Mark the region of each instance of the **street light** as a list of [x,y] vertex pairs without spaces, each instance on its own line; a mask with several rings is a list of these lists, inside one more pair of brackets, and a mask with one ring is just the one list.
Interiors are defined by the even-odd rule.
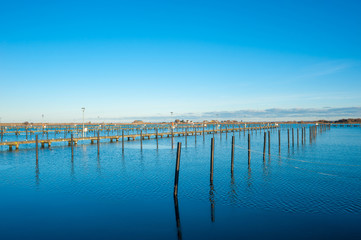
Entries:
[[83,123],[82,134],[83,139],[84,137],[84,117],[85,107],[80,108],[82,109],[83,113]]

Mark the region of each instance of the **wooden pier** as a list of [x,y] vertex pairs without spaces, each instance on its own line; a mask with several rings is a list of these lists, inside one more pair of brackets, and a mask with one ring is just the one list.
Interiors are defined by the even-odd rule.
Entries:
[[[243,128],[239,127],[235,128],[217,129],[204,130],[204,129],[195,130],[191,131],[184,127],[184,131],[178,131],[160,132],[156,130],[154,133],[140,133],[124,135],[98,136],[73,138],[74,145],[77,145],[79,141],[90,141],[91,145],[100,140],[109,139],[110,142],[117,141],[123,138],[129,141],[133,141],[137,139],[156,139],[165,137],[170,138],[170,137],[193,136],[207,134],[225,133],[230,132],[245,131],[265,129],[277,128],[277,126],[271,125],[272,126],[250,127],[245,127]],[[36,140],[28,140],[26,141],[18,141],[4,142],[0,142],[0,146],[8,146],[11,152],[14,147],[17,151],[20,145],[31,144],[35,146]],[[57,139],[39,139],[38,142],[43,149],[46,145],[49,149],[53,142],[68,142],[68,146],[72,146],[71,145],[72,138],[61,138]]]

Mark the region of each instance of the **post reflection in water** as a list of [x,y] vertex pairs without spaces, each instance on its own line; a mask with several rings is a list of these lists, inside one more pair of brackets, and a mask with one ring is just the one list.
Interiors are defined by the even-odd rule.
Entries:
[[248,166],[248,174],[247,183],[248,187],[251,187],[252,185],[252,175],[251,168],[252,167]]
[[74,162],[72,157],[71,164],[71,177],[73,181],[75,179],[74,175],[75,177],[74,170]]
[[211,221],[214,222],[215,222],[215,209],[214,204],[215,206],[214,195],[214,185],[212,184],[210,185],[209,200],[211,204]]
[[123,170],[127,169],[126,168],[125,156],[123,150],[121,156],[121,161]]
[[236,200],[237,197],[236,186],[233,171],[231,174],[230,192],[230,197],[232,205],[234,202],[234,205],[237,201]]
[[179,213],[178,200],[177,196],[174,196],[174,201],[175,215],[176,219],[177,233],[178,239],[180,240],[182,239],[182,235],[180,219]]
[[39,165],[38,160],[36,160],[36,164],[35,173],[36,186],[39,186],[40,181],[39,176],[40,172],[39,169]]
[[97,159],[97,172],[100,176],[101,174],[101,166],[100,157],[98,154]]

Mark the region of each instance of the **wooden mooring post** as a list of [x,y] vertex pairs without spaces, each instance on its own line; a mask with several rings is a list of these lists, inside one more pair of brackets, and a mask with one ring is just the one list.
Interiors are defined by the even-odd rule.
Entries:
[[38,161],[38,135],[35,136],[35,141],[36,155],[36,161]]
[[268,131],[268,152],[269,156],[271,154],[270,145],[271,147],[270,135],[270,131]]
[[122,129],[122,151],[124,154],[124,129]]
[[250,135],[248,132],[248,165],[250,165],[251,155],[251,148],[250,141],[251,143]]
[[264,132],[264,138],[263,153],[263,160],[265,160],[266,146],[266,132]]
[[195,134],[195,146],[197,142],[197,128],[195,126],[194,130]]
[[222,125],[220,125],[220,140],[222,140]]
[[297,146],[299,146],[299,128],[297,128]]
[[232,136],[232,142],[231,157],[231,173],[233,176],[234,164],[234,152],[235,142],[235,138],[236,137]]
[[292,147],[294,147],[294,128],[292,128]]
[[214,138],[212,138],[211,141],[211,150],[210,165],[210,183],[213,184],[213,178],[214,162]]
[[205,128],[204,124],[202,124],[203,126],[203,141],[205,141]]
[[176,165],[175,172],[174,189],[174,197],[177,197],[178,191],[178,186],[179,172],[180,164],[181,148],[181,142],[178,142],[177,148]]
[[97,138],[97,154],[99,157],[100,153],[100,134],[98,129]]
[[74,154],[74,145],[73,134],[71,134],[71,144],[70,142],[71,146],[71,157],[73,160]]
[[156,140],[157,150],[158,148],[158,128],[156,128]]
[[185,144],[187,148],[187,141],[188,131],[188,127],[186,127],[185,130]]
[[278,132],[278,136],[279,150],[279,154],[281,151],[281,134],[279,129]]
[[142,149],[143,135],[143,132],[144,131],[140,130],[140,145],[142,151]]
[[289,129],[287,129],[288,139],[288,149],[290,146],[290,136]]

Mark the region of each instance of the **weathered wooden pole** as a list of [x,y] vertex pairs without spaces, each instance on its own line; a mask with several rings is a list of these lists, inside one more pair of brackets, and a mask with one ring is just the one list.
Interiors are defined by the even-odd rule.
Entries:
[[233,175],[234,163],[234,152],[235,142],[235,138],[236,137],[232,136],[232,143],[231,158],[231,172]]
[[211,150],[210,165],[210,183],[213,184],[213,178],[214,162],[214,138],[212,138],[211,141]]
[[304,141],[304,144],[306,144],[306,127],[303,127],[303,134],[304,132],[303,136],[304,140],[303,138]]
[[188,127],[186,127],[185,130],[185,144],[187,148],[187,141],[188,131]]
[[301,138],[302,142],[301,140],[302,144],[303,146],[303,144],[305,141],[304,137],[305,139],[304,127],[300,128],[302,129],[302,140]]
[[289,129],[287,129],[288,137],[288,149],[290,146],[290,136]]
[[38,135],[35,136],[35,141],[36,155],[36,161],[38,161]]
[[264,138],[263,153],[263,160],[265,160],[266,146],[266,132],[264,132]]
[[220,140],[222,140],[222,125],[220,125]]
[[250,140],[251,142],[250,138],[250,135],[248,132],[248,165],[250,165],[251,153],[251,149]]
[[173,127],[171,127],[171,141],[172,149],[175,147],[173,146],[174,144],[174,136]]
[[280,130],[278,130],[278,136],[279,150],[279,154],[281,151],[281,137]]
[[195,145],[197,142],[197,129],[198,128],[194,127],[195,139]]
[[177,197],[178,191],[178,186],[179,172],[180,164],[181,148],[181,142],[178,142],[177,148],[176,165],[175,172],[174,189],[174,197]]
[[124,129],[122,129],[122,152],[124,152]]
[[294,128],[292,128],[292,147],[294,147]]
[[156,138],[157,148],[158,150],[158,128],[156,128]]
[[271,144],[270,137],[270,131],[268,131],[268,154],[270,155],[271,154],[270,145]]
[[99,131],[98,129],[97,138],[97,154],[99,157],[100,153],[100,136]]
[[74,154],[74,145],[73,134],[71,134],[71,156],[73,160]]
[[227,138],[228,134],[228,126],[226,126],[226,139],[228,139],[228,136]]
[[204,124],[202,124],[203,126],[203,141],[205,141],[205,129]]
[[297,146],[299,146],[299,128],[297,128]]
[[140,130],[140,145],[142,151],[142,149],[143,135],[143,134],[142,130]]

